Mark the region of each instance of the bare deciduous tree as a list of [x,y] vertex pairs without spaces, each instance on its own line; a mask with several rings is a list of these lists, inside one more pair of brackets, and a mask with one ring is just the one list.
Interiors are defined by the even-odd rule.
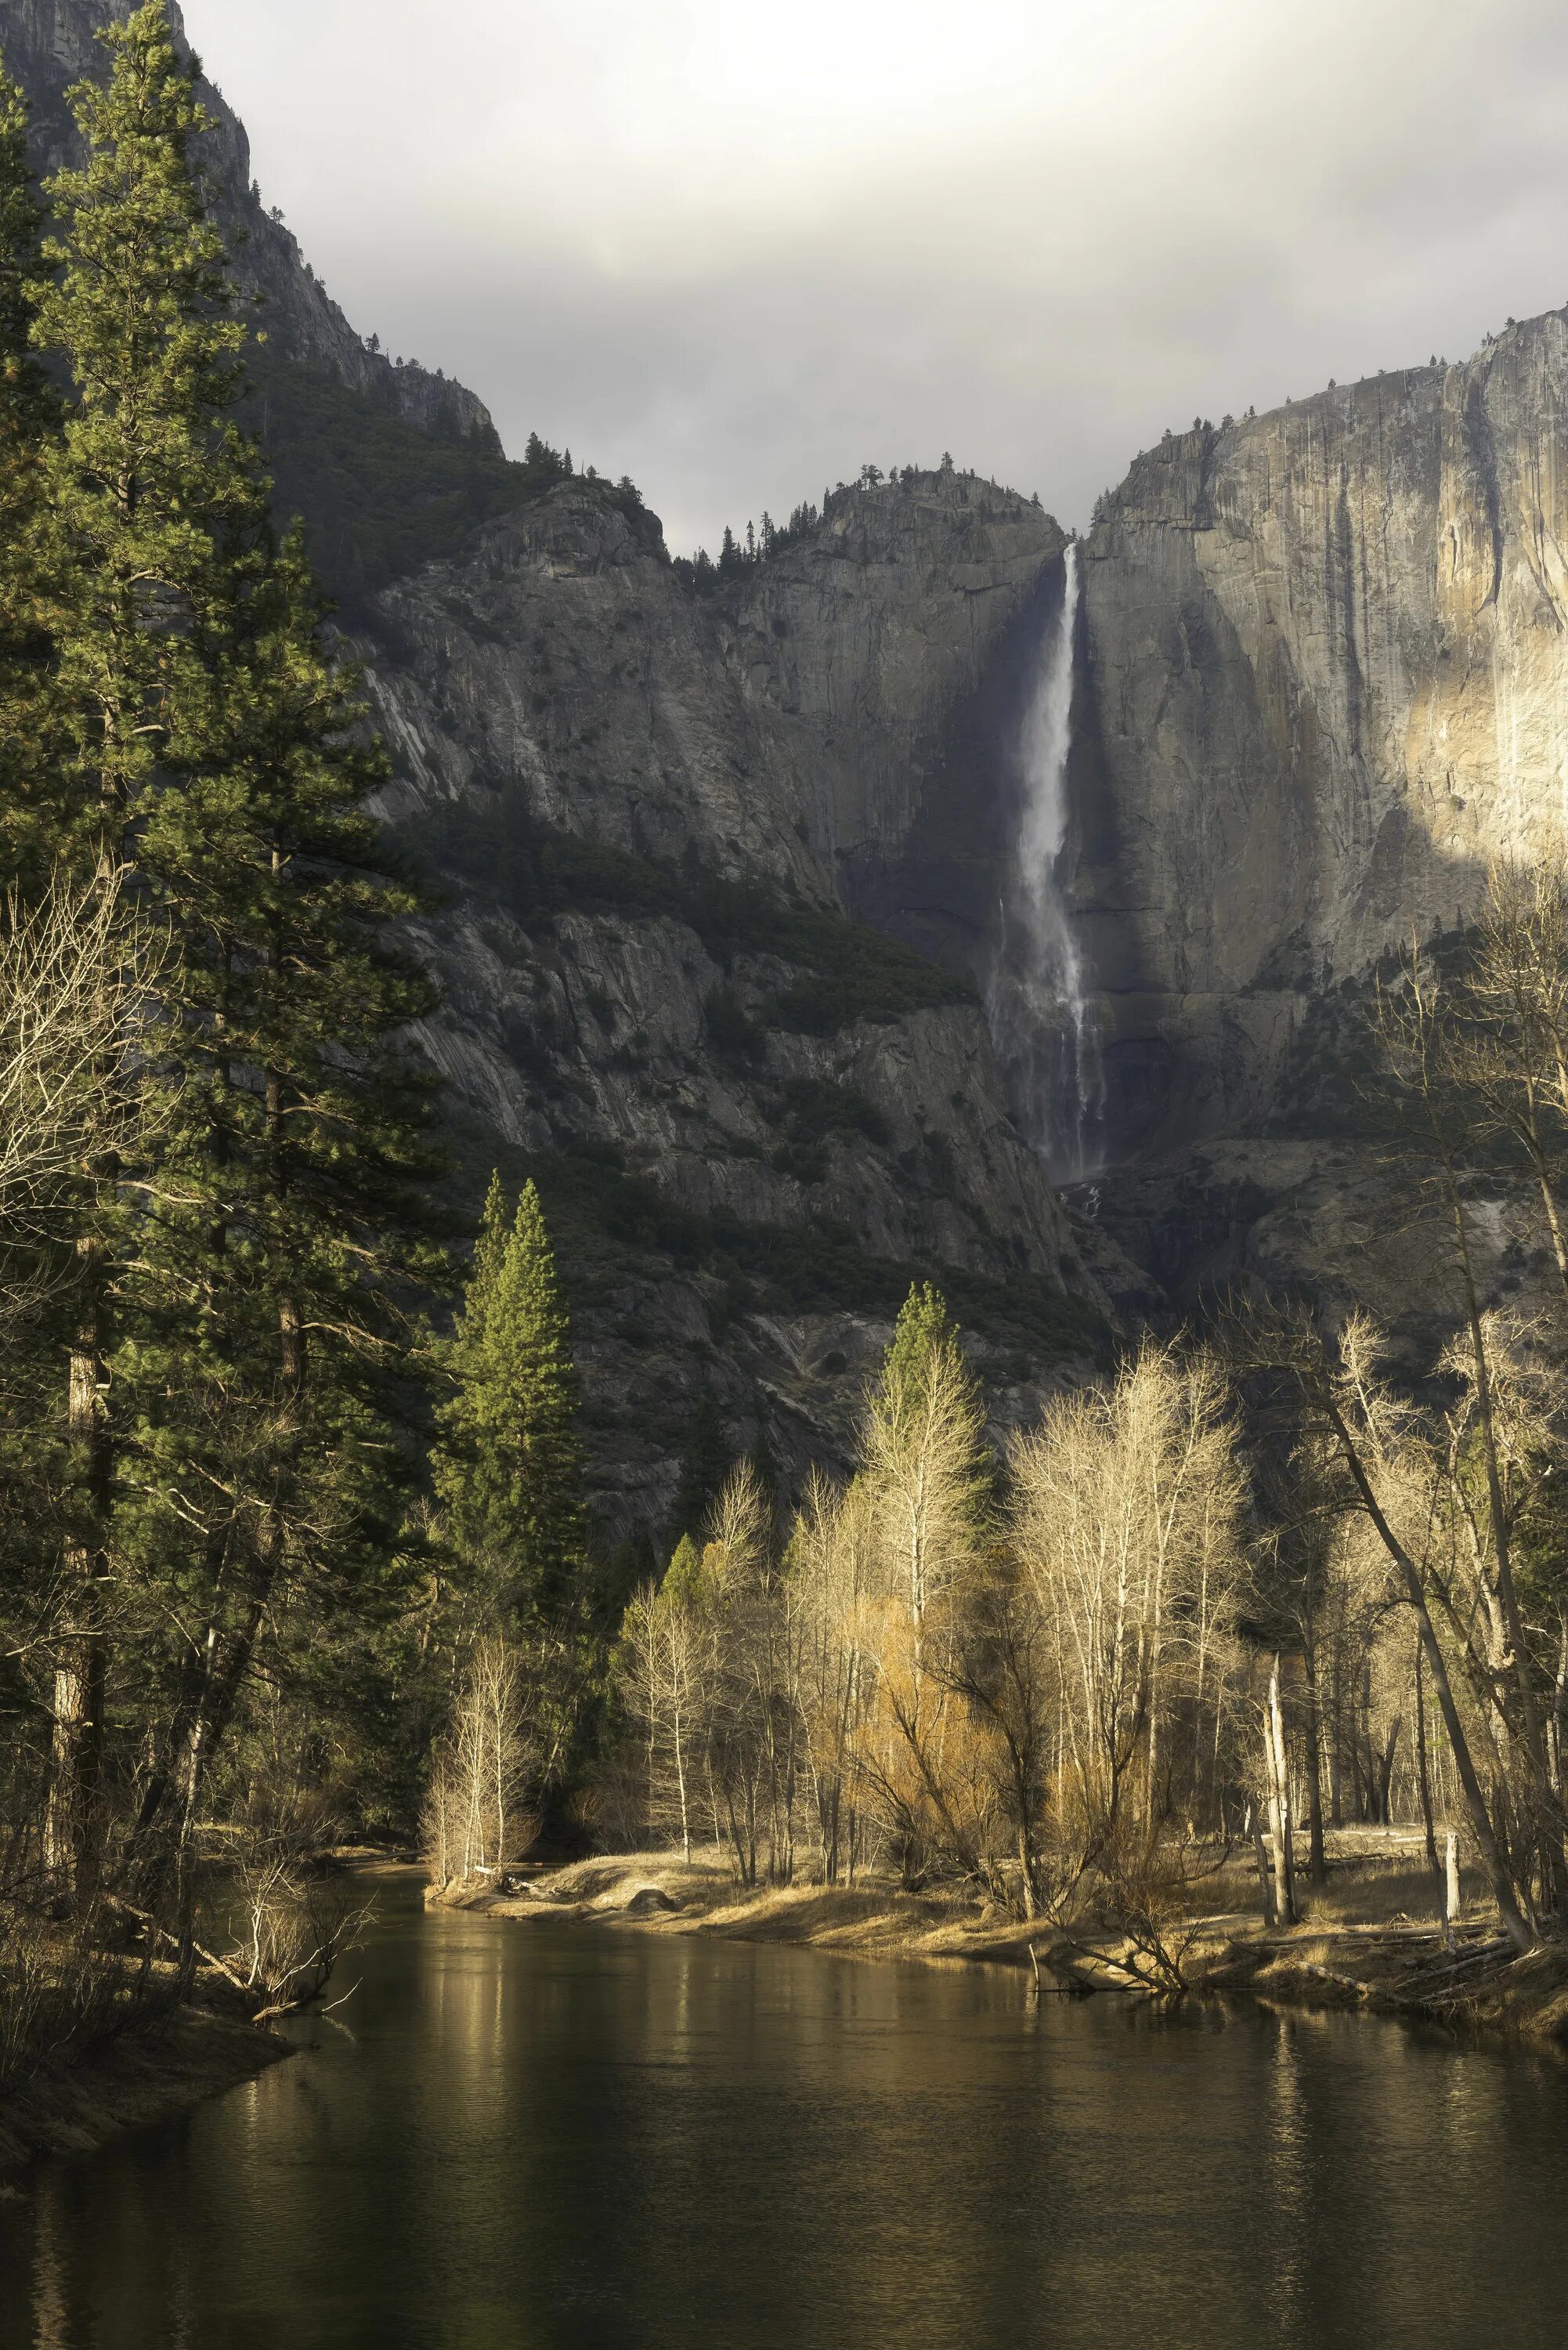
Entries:
[[537,1762],[524,1715],[523,1671],[516,1652],[503,1639],[491,1635],[475,1642],[458,1690],[447,1732],[436,1750],[425,1809],[424,1837],[427,1862],[437,1883],[450,1883],[497,1873],[523,1852],[537,1832],[538,1819],[526,1802],[537,1781]]

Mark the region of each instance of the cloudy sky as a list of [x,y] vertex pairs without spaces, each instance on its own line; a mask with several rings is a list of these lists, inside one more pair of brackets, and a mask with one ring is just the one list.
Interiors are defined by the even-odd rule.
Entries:
[[1487,327],[1568,300],[1568,10],[1562,0],[183,0],[190,33],[252,133],[257,176],[357,326],[479,390],[514,451],[531,428],[607,472],[633,474],[679,550],[769,508],[776,516],[866,463],[934,463],[944,449],[1082,523],[1096,493],[1163,429],[1416,359],[1468,353]]

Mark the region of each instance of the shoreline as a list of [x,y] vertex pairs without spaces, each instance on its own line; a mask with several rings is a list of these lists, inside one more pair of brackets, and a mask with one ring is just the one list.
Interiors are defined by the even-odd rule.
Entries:
[[[1020,1921],[885,1885],[739,1888],[726,1866],[663,1853],[600,1857],[560,1867],[513,1872],[522,1889],[502,1892],[471,1885],[426,1887],[425,1905],[515,1922],[580,1922],[650,1934],[697,1936],[803,1948],[873,1963],[998,1964],[1034,1971],[1049,1990],[1067,1995],[1153,1996],[1116,1972],[1117,1938],[1100,1932],[1069,1939],[1055,1925]],[[1493,1929],[1475,1922],[1461,1928],[1450,1952],[1434,1927],[1405,1918],[1269,1929],[1242,1911],[1190,1920],[1195,1935],[1186,1959],[1191,1995],[1241,1995],[1263,2005],[1365,2012],[1462,2032],[1505,2035],[1538,2046],[1568,2047],[1568,1945],[1544,1945],[1521,1958],[1499,1949]]]
[[[48,2060],[12,2093],[0,2096],[0,2178],[47,2158],[90,2154],[130,2131],[172,2117],[259,2075],[303,2051],[304,2043],[253,2020],[246,2004],[214,1969],[202,1967],[201,1993],[190,2005],[160,2005],[71,2060]],[[314,1855],[317,1866],[341,1875],[409,1875],[419,1866],[405,1851],[368,1845],[342,1845]]]
[[169,2119],[259,2074],[298,2052],[293,2043],[243,2016],[202,2004],[166,2011],[88,2051],[74,2063],[47,2063],[0,2105],[0,2176],[44,2160],[90,2154],[134,2129]]

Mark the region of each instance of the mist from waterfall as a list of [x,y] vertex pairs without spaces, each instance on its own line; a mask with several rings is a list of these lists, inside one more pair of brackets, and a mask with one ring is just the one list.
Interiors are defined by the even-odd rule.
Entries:
[[1018,806],[1012,868],[1002,909],[1001,937],[986,997],[993,1039],[1011,1079],[1021,1124],[1058,1180],[1075,1180],[1095,1171],[1100,1152],[1104,1087],[1094,1015],[1064,890],[1064,862],[1069,830],[1068,764],[1071,747],[1075,639],[1080,592],[1077,545],[1065,549],[1062,602],[1041,646],[1037,668],[1014,747]]

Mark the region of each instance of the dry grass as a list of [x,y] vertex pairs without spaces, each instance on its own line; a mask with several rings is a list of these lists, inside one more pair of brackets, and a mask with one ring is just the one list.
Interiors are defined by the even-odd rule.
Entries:
[[13,2095],[42,2067],[67,2063],[132,2025],[157,1988],[142,1980],[140,1969],[99,1948],[86,1931],[49,1921],[24,1909],[0,1907],[0,2099]]

